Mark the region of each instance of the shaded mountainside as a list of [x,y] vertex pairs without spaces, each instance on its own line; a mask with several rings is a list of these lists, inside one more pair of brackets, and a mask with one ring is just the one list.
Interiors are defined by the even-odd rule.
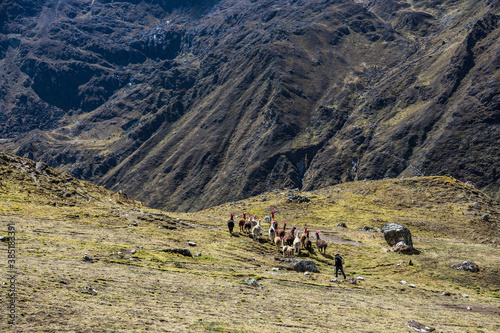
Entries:
[[281,0],[159,1],[7,1],[0,4],[0,122],[0,149],[38,160],[83,179],[88,179],[115,190],[120,190],[155,207],[186,212],[284,187],[314,189],[350,180],[447,174],[472,183],[497,198],[500,185],[499,85],[500,81],[499,1],[401,1]]

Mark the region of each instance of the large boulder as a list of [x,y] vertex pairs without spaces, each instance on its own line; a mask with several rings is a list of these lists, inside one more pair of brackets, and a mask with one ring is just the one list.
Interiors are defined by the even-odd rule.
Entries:
[[390,246],[393,246],[401,242],[402,242],[411,248],[413,248],[413,245],[410,230],[406,227],[400,224],[394,223],[388,223],[383,227],[383,231],[384,237],[387,242]]

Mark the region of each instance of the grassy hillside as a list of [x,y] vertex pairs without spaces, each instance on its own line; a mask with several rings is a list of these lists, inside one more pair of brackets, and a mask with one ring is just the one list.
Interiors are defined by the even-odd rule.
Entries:
[[[500,204],[469,185],[448,177],[427,177],[346,183],[312,192],[291,194],[307,196],[311,201],[307,203],[288,202],[289,190],[277,190],[242,201],[229,203],[194,213],[168,213],[148,208],[124,196],[56,172],[48,167],[3,153],[0,157],[0,211],[3,235],[7,236],[7,224],[13,221],[16,231],[16,258],[17,320],[15,326],[8,325],[3,315],[0,324],[0,331],[75,332],[87,331],[112,332],[312,332],[317,330],[336,332],[410,332],[405,323],[411,319],[433,327],[440,332],[494,332],[500,330],[500,251],[496,245],[500,239]],[[314,260],[320,272],[307,275],[288,269],[290,265],[264,235],[258,243],[236,231],[231,237],[225,225],[229,215],[247,212],[262,217],[276,209],[279,223],[320,232],[323,239],[329,241],[326,255],[304,251],[297,257]],[[390,252],[381,232],[360,231],[363,226],[379,228],[388,222],[398,222],[410,228],[418,255],[406,255]],[[332,282],[333,256],[337,251],[344,255],[347,278],[364,277],[356,285],[348,281]],[[7,273],[7,243],[1,243],[2,294],[5,299],[9,288]],[[480,271],[476,273],[453,270],[449,264],[469,259],[479,265]],[[190,257],[162,250],[188,248],[194,256]],[[261,289],[245,283],[250,278],[256,279]],[[346,222],[347,228],[337,227],[338,222]],[[82,259],[86,253],[90,260]]]

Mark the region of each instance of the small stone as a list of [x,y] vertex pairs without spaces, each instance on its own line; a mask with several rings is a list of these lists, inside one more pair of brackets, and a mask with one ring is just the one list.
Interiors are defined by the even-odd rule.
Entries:
[[119,255],[123,254],[123,252],[119,251],[116,253]]
[[131,254],[133,254],[137,253],[137,250],[135,249],[134,248],[131,252]]
[[97,295],[97,291],[91,287],[84,287],[81,289],[85,292],[90,293],[93,295]]
[[469,295],[465,294],[463,294],[462,297],[465,298],[469,298]]
[[195,242],[190,241],[189,243],[188,241],[188,245],[190,246],[194,246],[193,247],[197,245]]
[[472,309],[472,307],[471,306],[467,306],[467,310],[471,311]]
[[417,287],[413,284],[412,284],[407,285],[411,288],[415,288]]
[[166,248],[168,249],[163,249],[164,252],[167,252],[180,254],[185,256],[192,257],[192,255],[189,249],[185,248]]
[[195,257],[199,257],[203,254],[201,252],[196,254],[195,253]]
[[336,278],[332,279],[331,278],[330,282],[338,283],[340,281]]
[[364,280],[364,278],[360,276],[356,278],[358,279],[356,280]]
[[244,280],[248,285],[256,287],[260,289],[262,289],[262,288],[258,282],[254,279],[250,279],[248,280]]
[[173,265],[177,268],[185,268],[185,266],[181,263],[177,262],[173,262]]
[[138,221],[133,221],[132,225],[134,226],[138,226]]
[[363,226],[365,227],[361,228],[361,230],[369,232],[377,232],[377,230],[373,228],[368,226]]
[[343,222],[339,223],[336,225],[340,227],[346,228],[346,224]]
[[444,296],[449,296],[452,294],[448,291],[443,291],[442,294]]
[[477,202],[473,202],[472,205],[474,207],[478,207],[478,203]]
[[279,271],[279,268],[275,267],[274,268],[273,266],[272,271]]
[[38,171],[39,172],[44,170],[48,165],[44,164],[46,163],[41,162],[37,162],[35,166],[36,171]]
[[311,272],[304,272],[304,276],[305,274],[306,276],[311,274],[309,273]]
[[407,284],[407,282],[403,280],[399,282],[402,284],[405,285]]
[[420,332],[431,332],[435,331],[435,328],[430,327],[421,323],[415,321],[415,320],[411,320],[407,322],[407,327]]
[[478,272],[479,270],[479,268],[477,264],[473,262],[467,260],[456,264],[449,265],[453,268],[457,270],[467,271],[474,272]]
[[489,219],[489,214],[486,213],[482,215],[482,219],[486,221],[490,220]]

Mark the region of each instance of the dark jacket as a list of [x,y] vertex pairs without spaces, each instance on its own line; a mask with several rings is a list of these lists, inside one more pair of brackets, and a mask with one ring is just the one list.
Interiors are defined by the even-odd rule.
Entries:
[[335,266],[338,267],[342,267],[344,261],[342,257],[340,255],[336,255],[335,258]]

